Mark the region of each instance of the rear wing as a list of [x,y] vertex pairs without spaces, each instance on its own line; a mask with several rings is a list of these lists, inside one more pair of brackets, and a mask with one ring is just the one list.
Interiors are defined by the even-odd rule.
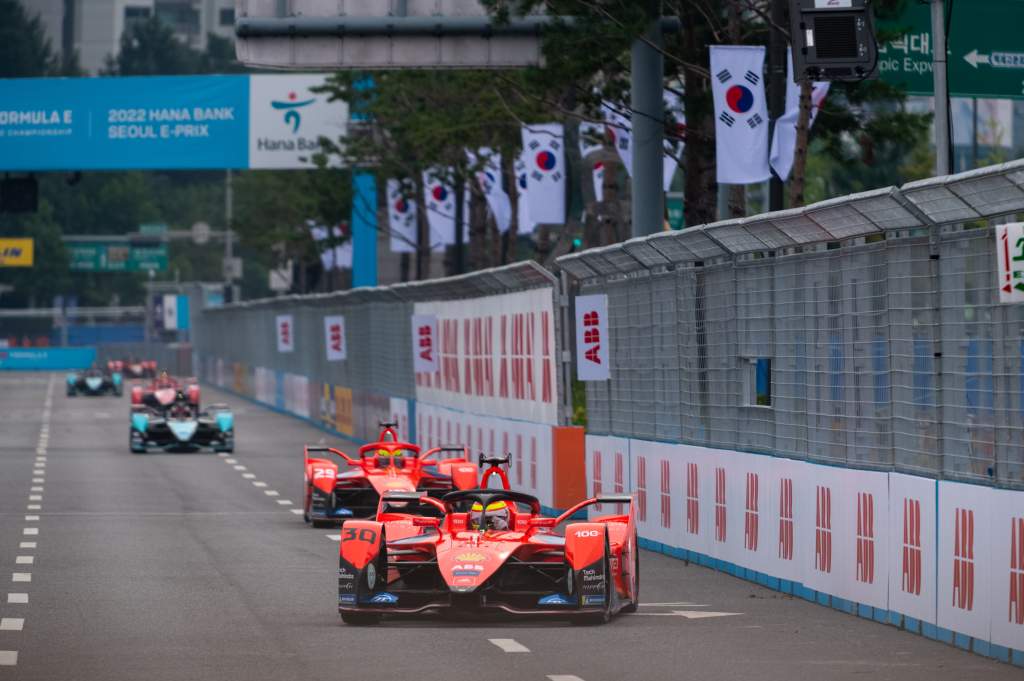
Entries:
[[306,445],[304,448],[304,462],[308,463],[310,457],[310,453],[330,453],[342,457],[349,465],[359,465],[359,461],[352,458],[344,452],[338,449],[332,447],[313,445],[315,446]]
[[465,460],[469,461],[470,457],[469,447],[457,445],[442,445],[430,449],[420,455],[419,459],[424,460],[438,453],[443,453],[448,452],[461,454]]

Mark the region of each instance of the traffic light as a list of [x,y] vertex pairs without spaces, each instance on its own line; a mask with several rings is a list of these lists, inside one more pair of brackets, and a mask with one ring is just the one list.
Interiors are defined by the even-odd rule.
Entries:
[[857,81],[877,77],[877,46],[869,0],[790,0],[790,18],[794,74],[796,82],[808,79],[815,81]]

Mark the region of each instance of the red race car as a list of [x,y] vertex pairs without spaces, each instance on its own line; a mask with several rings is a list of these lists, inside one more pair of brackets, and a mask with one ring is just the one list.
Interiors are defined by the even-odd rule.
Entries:
[[146,406],[160,412],[164,411],[177,402],[186,401],[195,411],[199,411],[200,395],[200,388],[195,378],[190,378],[179,381],[164,371],[147,386],[136,385],[131,388],[131,405],[136,406]]
[[109,370],[121,372],[125,376],[129,378],[155,378],[157,374],[157,362],[153,360],[144,360],[131,359],[127,360],[110,360],[107,364]]
[[[347,624],[376,624],[384,613],[449,612],[455,614],[488,611],[563,617],[580,624],[605,624],[616,612],[635,612],[639,603],[639,561],[637,532],[631,495],[600,496],[583,501],[556,517],[543,517],[538,499],[519,491],[480,488],[452,491],[439,500],[418,492],[386,492],[375,520],[349,520],[342,529],[339,554],[339,614]],[[555,531],[578,511],[593,504],[621,504],[619,513],[564,525],[564,534]]]
[[[437,447],[424,452],[415,444],[399,441],[394,424],[382,423],[379,441],[360,446],[358,458],[354,458],[335,448],[320,446],[305,446],[304,451],[304,519],[315,527],[334,525],[347,519],[372,517],[376,511],[381,494],[388,491],[422,491],[437,497],[452,490],[474,488],[477,484],[477,467],[470,462],[466,447]],[[431,458],[436,454],[458,454],[438,461]],[[336,461],[315,454],[332,454],[342,460]],[[347,468],[339,472],[339,467]]]

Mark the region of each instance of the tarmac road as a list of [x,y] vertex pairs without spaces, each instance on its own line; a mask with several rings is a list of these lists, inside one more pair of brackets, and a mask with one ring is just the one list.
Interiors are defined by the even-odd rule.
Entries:
[[551,681],[791,679],[1021,679],[1021,670],[929,640],[770,591],[723,574],[648,552],[641,557],[643,607],[638,615],[620,616],[604,627],[574,627],[565,622],[500,618],[456,623],[434,617],[388,620],[376,628],[343,626],[336,610],[337,544],[330,531],[309,529],[293,511],[300,506],[302,443],[346,444],[304,423],[204,387],[204,402],[228,401],[236,410],[236,455],[128,453],[128,397],[66,398],[61,375],[0,373],[0,681],[168,680],[277,681],[293,679]]

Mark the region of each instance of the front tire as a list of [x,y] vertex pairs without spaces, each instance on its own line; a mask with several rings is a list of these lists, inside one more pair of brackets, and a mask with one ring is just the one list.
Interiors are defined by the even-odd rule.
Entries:
[[632,601],[621,609],[621,613],[632,614],[637,612],[640,604],[640,575],[639,546],[634,536],[633,548],[634,556],[634,571],[635,589]]

